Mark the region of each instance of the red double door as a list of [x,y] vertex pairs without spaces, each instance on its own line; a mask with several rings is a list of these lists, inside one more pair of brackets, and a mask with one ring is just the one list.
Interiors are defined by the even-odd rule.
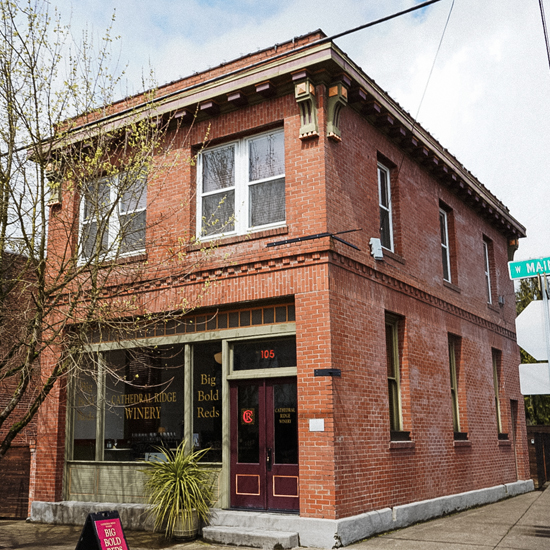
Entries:
[[298,428],[297,423],[297,403],[296,380],[291,378],[240,381],[231,383],[231,506],[235,508],[290,511],[299,509]]

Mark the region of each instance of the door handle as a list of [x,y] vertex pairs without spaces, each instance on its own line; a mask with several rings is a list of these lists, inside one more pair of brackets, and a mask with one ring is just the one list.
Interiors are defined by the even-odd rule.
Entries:
[[272,461],[272,449],[268,447],[266,455],[266,460],[267,470],[270,471],[271,471]]

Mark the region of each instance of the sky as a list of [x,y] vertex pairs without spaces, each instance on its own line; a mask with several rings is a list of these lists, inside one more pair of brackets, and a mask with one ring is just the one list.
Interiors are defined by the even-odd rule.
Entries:
[[[550,216],[545,216],[546,206],[550,204],[550,171],[546,163],[550,155],[550,72],[538,0],[442,0],[429,7],[338,39],[334,42],[446,148],[501,201],[527,230],[527,238],[521,240],[515,260],[550,256]],[[77,36],[84,28],[100,37],[115,15],[112,34],[119,37],[112,47],[120,69],[125,69],[126,92],[139,91],[142,77],[153,70],[158,84],[163,84],[318,29],[331,36],[422,3],[414,0],[49,0],[57,8]],[[550,0],[544,0],[544,6],[550,22]]]

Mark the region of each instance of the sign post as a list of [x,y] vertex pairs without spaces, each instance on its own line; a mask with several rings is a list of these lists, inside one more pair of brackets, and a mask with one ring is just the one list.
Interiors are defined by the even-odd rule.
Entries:
[[545,330],[546,342],[546,357],[549,362],[549,370],[550,368],[550,317],[548,307],[549,303],[548,302],[548,281],[546,272],[543,277],[543,284],[541,284],[541,288],[543,300],[543,309]]

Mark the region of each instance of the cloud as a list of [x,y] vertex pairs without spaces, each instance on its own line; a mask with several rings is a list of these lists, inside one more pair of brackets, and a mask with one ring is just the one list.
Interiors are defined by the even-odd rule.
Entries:
[[[455,2],[443,42],[435,57],[453,0],[444,0],[430,7],[337,40],[337,44],[408,112],[418,117],[421,124],[428,130],[499,198],[510,207],[512,214],[528,226],[529,238],[522,243],[517,258],[549,254],[546,238],[550,233],[544,210],[550,198],[550,185],[546,161],[550,147],[550,119],[547,106],[550,88],[550,72],[546,56],[538,3],[513,0],[461,0]],[[330,36],[413,6],[418,1],[408,0],[342,0],[336,4],[333,0],[268,0],[261,2],[253,0],[157,0],[153,2],[141,0],[80,0],[72,4],[74,27],[88,23],[98,30],[108,25],[112,11],[116,8],[115,34],[121,34],[121,60],[128,63],[127,76],[132,88],[138,89],[143,68],[151,65],[160,83],[165,83],[320,28]],[[50,0],[65,11],[72,6],[70,0]],[[428,83],[434,59],[436,63]],[[426,89],[420,112],[420,101]]]

